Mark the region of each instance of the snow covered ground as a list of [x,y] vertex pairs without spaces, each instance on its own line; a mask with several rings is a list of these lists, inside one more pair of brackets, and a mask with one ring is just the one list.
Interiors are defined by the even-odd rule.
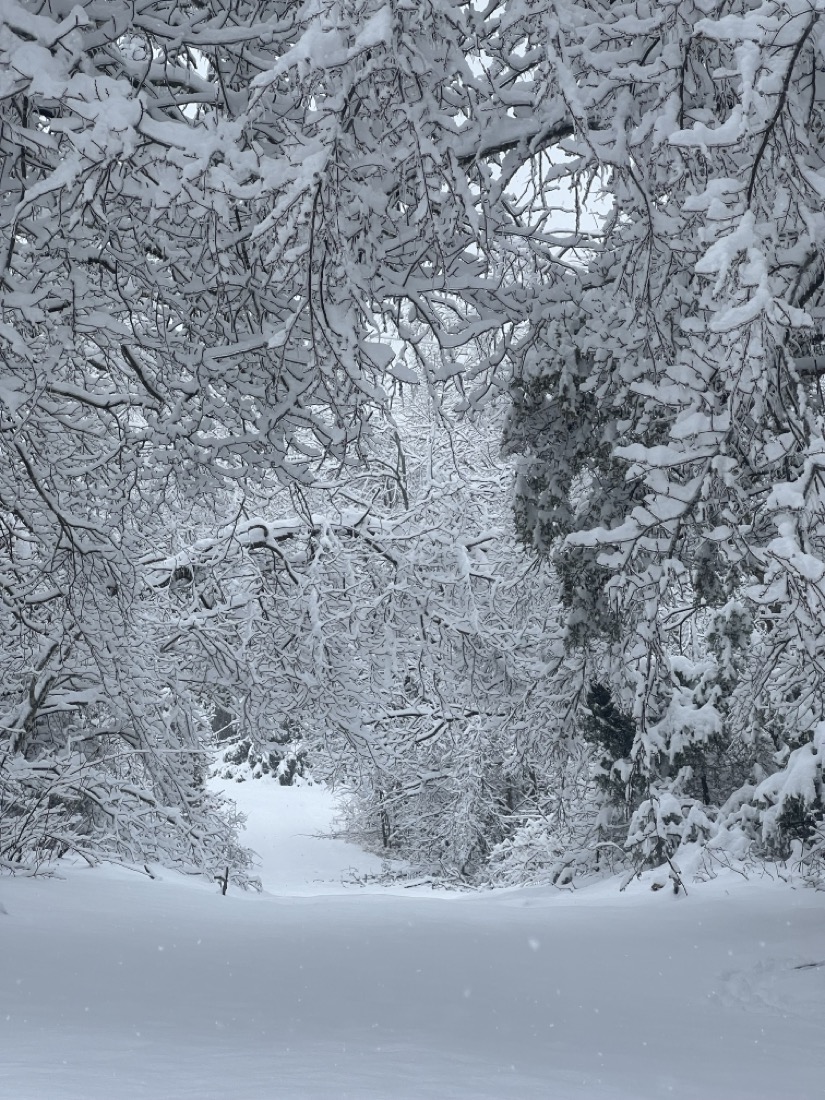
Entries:
[[692,889],[687,898],[634,886],[620,896],[614,882],[569,895],[541,888],[462,896],[340,884],[340,878],[379,867],[381,862],[340,841],[318,837],[334,811],[332,796],[321,788],[284,788],[262,781],[231,786],[250,818],[249,839],[261,854],[265,894],[219,893],[216,886],[167,874],[158,882],[121,869],[71,870],[62,880],[0,879],[0,1059],[1,1100],[319,1100],[323,1098],[621,1100],[811,1100],[825,1096],[825,1055],[821,1031],[825,1001],[825,896],[732,877]]

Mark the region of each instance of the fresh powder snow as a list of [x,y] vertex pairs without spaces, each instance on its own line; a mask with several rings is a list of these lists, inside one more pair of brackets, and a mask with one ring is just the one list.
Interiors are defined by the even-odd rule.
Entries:
[[620,894],[617,879],[568,893],[548,887],[465,893],[375,883],[383,861],[332,835],[336,798],[321,785],[286,788],[266,780],[222,784],[249,815],[246,840],[258,851],[263,892],[257,895],[160,870],[155,880],[125,869],[69,867],[54,878],[10,878],[0,882],[0,1028],[0,1096],[14,1100],[309,1100],[454,1098],[570,1100],[778,1100],[813,1100],[823,1095],[822,1013],[825,1008],[824,895],[759,877],[722,876],[679,897],[637,881]]

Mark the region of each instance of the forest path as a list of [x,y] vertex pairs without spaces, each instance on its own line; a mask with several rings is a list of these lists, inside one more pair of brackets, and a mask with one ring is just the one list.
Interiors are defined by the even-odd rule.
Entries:
[[123,869],[73,870],[60,880],[0,880],[6,915],[0,914],[0,1098],[11,1100],[592,1100],[777,1100],[822,1098],[825,1063],[821,1032],[825,995],[825,966],[797,966],[825,960],[825,897],[814,892],[731,878],[696,887],[687,898],[636,887],[618,895],[615,882],[569,895],[542,888],[459,896],[341,885],[333,880],[350,868],[366,872],[381,864],[348,845],[315,836],[328,825],[335,803],[321,788],[288,789],[259,783],[242,785],[238,801],[252,813],[248,838],[261,851],[264,894],[220,893],[208,883],[167,874],[155,882]]

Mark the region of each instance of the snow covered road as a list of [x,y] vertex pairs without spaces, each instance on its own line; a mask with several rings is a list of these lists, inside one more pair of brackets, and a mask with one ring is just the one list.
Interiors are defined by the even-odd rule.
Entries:
[[266,894],[222,896],[208,884],[168,875],[155,882],[123,870],[73,870],[64,880],[1,880],[0,891],[8,914],[0,916],[0,1093],[3,1100],[240,1100],[348,1098],[497,1098],[743,1100],[814,1100],[825,1095],[825,1064],[821,1036],[825,991],[825,966],[793,967],[825,960],[823,896],[766,882],[716,881],[680,898],[647,890],[617,895],[615,882],[571,896],[544,889],[453,896],[339,887],[317,879],[372,860],[340,842],[307,837],[328,819],[332,802],[320,788],[292,791],[257,783],[242,795],[255,814],[250,837],[262,852]]

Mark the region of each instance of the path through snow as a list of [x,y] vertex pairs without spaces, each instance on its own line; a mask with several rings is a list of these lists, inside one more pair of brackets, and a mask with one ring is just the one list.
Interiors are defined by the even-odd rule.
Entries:
[[640,889],[619,895],[614,882],[571,896],[540,888],[473,895],[441,895],[345,887],[322,880],[380,863],[343,842],[317,838],[333,811],[331,796],[319,788],[287,789],[262,781],[239,786],[237,796],[253,815],[249,836],[261,854],[265,894],[220,893],[207,883],[167,874],[155,882],[124,870],[71,870],[62,880],[0,880],[7,915],[0,915],[0,1096],[5,1100],[582,1100],[819,1100],[825,1093],[825,1061],[821,1033],[825,995],[825,967],[793,968],[825,959],[823,896],[766,882],[716,881],[680,898]]

